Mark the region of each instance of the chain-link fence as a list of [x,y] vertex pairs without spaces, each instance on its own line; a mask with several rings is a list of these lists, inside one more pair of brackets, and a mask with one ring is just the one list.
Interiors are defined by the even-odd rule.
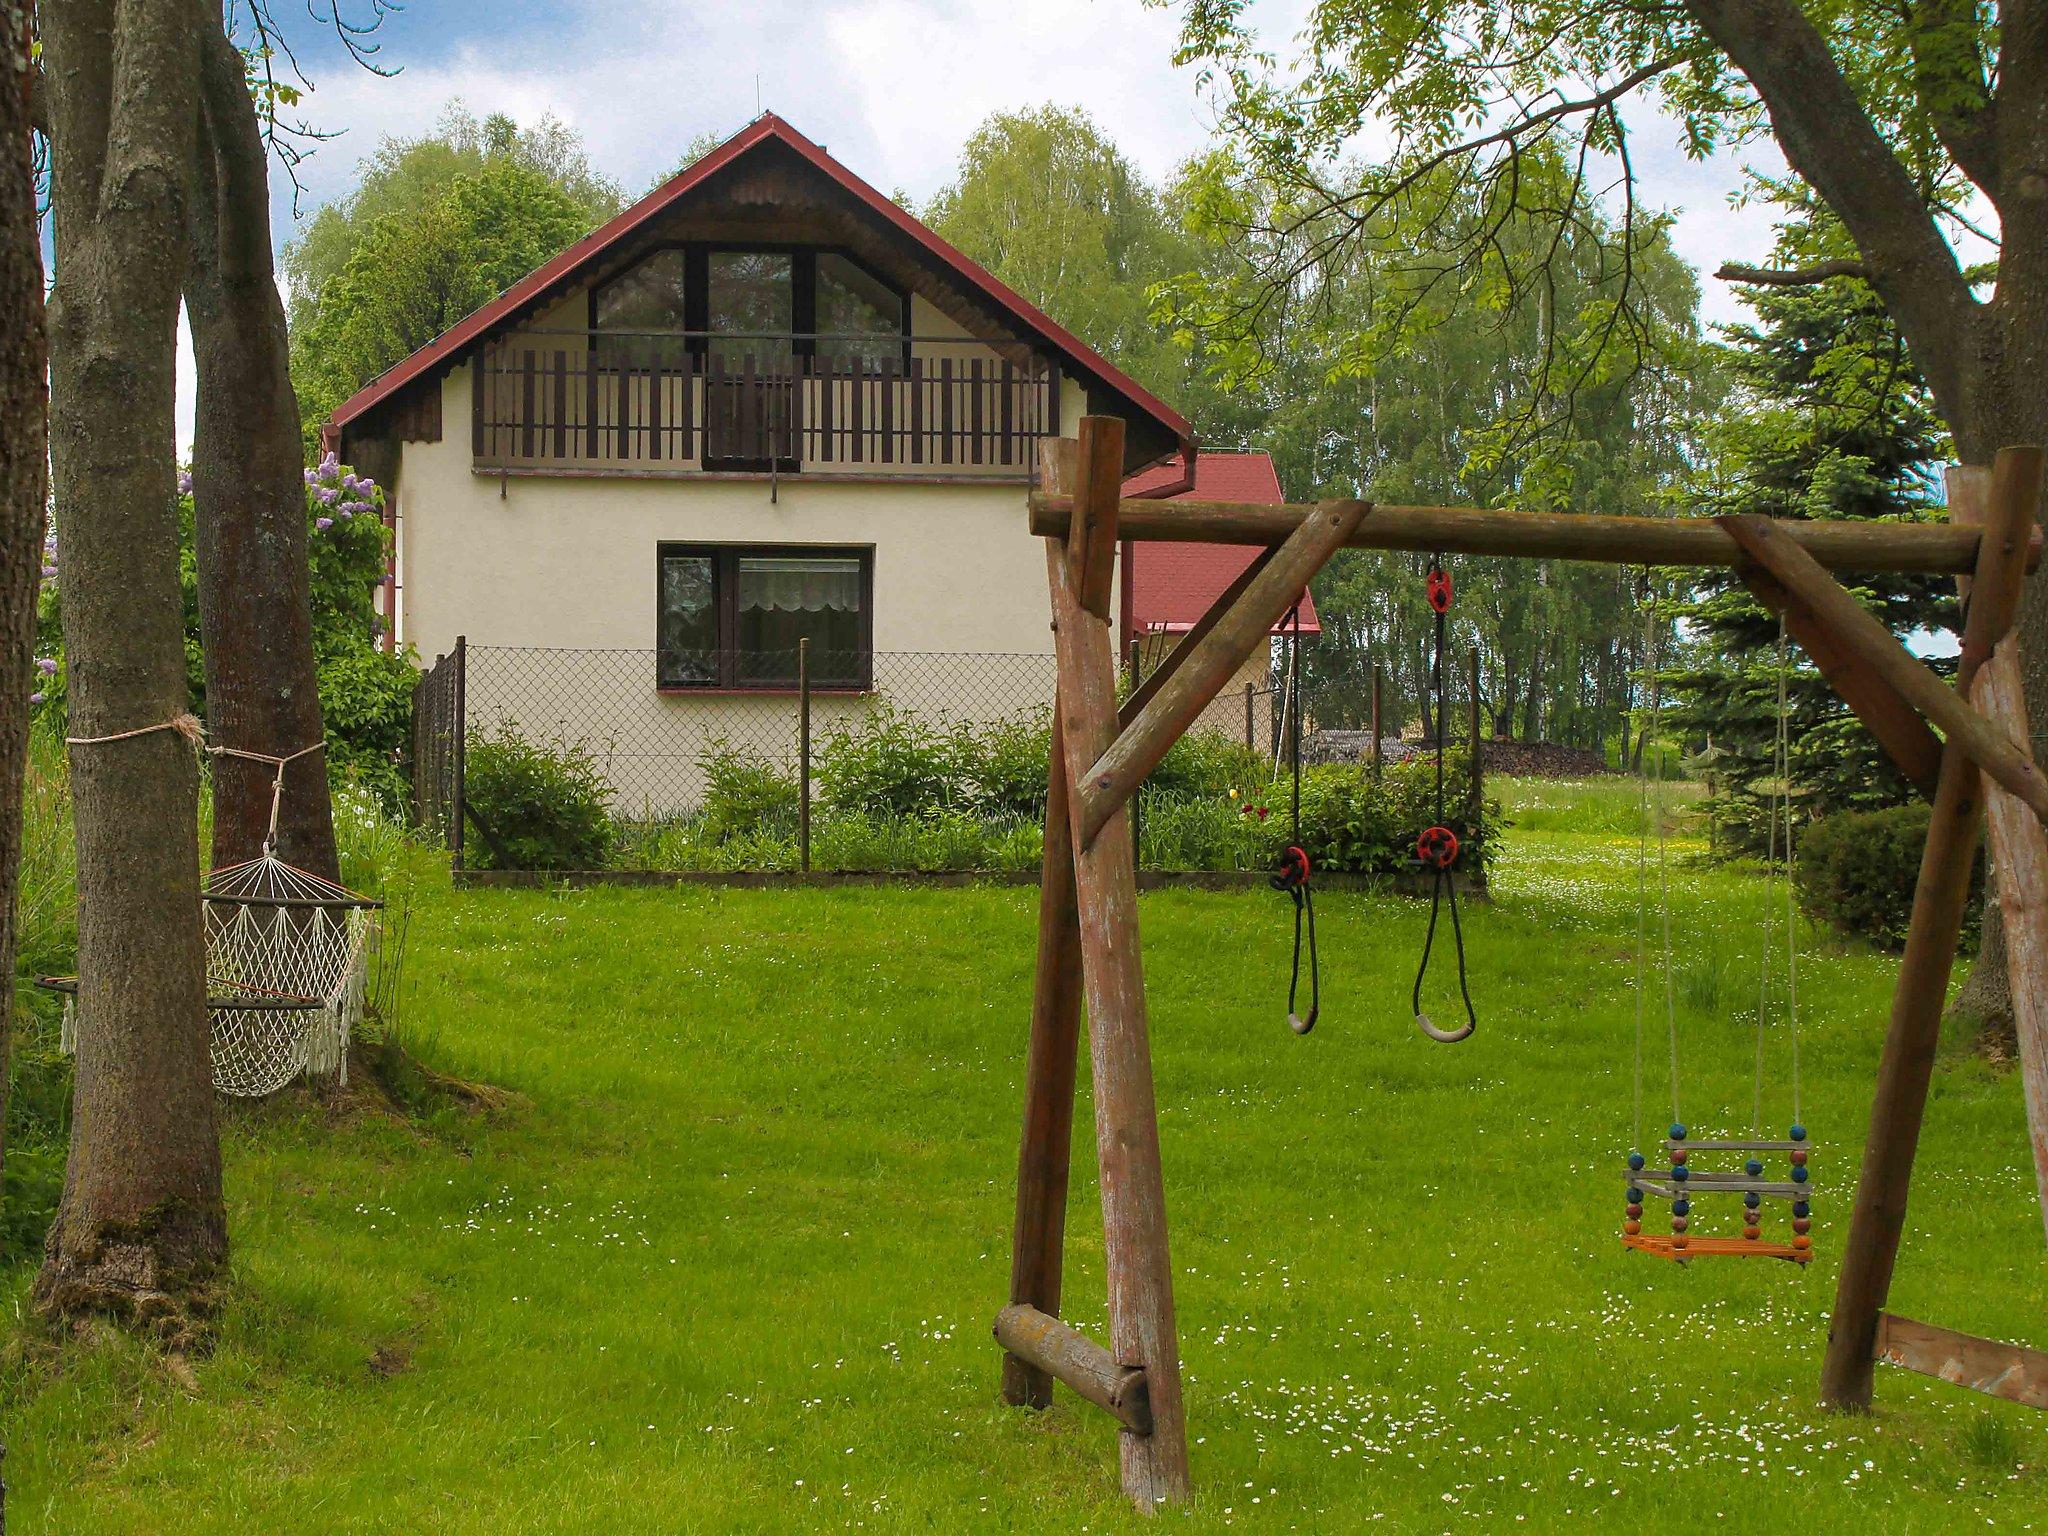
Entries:
[[[709,765],[719,756],[754,762],[792,778],[800,776],[806,727],[813,747],[885,710],[939,729],[1033,722],[1048,714],[1056,691],[1054,659],[1050,654],[749,652],[738,658],[712,653],[664,657],[655,650],[497,647],[463,644],[423,677],[416,721],[416,761],[421,765],[421,813],[445,828],[452,803],[451,776],[459,766],[449,744],[458,707],[472,737],[514,731],[531,741],[581,750],[596,764],[610,790],[613,813],[626,821],[653,821],[693,814],[703,806]],[[1193,727],[1269,753],[1274,745],[1278,689],[1247,679],[1212,703]],[[680,680],[698,676],[725,679],[730,685]]]

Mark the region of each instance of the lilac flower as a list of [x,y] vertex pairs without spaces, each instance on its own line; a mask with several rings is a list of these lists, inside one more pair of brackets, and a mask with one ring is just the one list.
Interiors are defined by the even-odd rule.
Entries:
[[345,516],[353,513],[367,513],[375,510],[372,503],[358,499],[343,502],[339,509]]
[[35,664],[38,671],[47,676],[52,675],[58,670],[58,664],[55,659],[47,657],[38,657]]
[[339,518],[345,521],[352,520],[353,515],[348,506],[344,505],[338,511]]
[[302,472],[304,483],[309,486],[315,484],[319,477],[319,472],[315,468],[307,467]]
[[181,471],[177,478],[178,491],[180,495],[190,495],[193,490],[193,477],[190,471]]
[[323,485],[316,488],[314,492],[315,498],[324,505],[333,506],[339,499],[340,493],[337,487]]
[[315,526],[317,531],[325,531],[333,527],[334,519],[324,516],[316,518]]
[[320,471],[324,475],[331,475],[339,469],[338,456],[335,452],[329,452],[323,457],[318,466]]
[[29,701],[32,705],[39,705],[46,701],[45,692],[39,691],[31,693]]
[[45,563],[41,569],[42,577],[47,580],[56,578],[59,569],[52,563]]

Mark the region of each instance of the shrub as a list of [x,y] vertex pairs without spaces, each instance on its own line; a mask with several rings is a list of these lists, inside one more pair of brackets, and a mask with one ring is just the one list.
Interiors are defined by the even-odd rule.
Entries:
[[[1385,768],[1379,777],[1362,766],[1322,766],[1305,770],[1302,791],[1302,842],[1317,870],[1367,875],[1390,875],[1417,869],[1413,854],[1418,835],[1435,821],[1435,758],[1420,756]],[[1445,823],[1458,837],[1462,847],[1460,868],[1483,870],[1493,859],[1501,820],[1498,802],[1486,801],[1476,823],[1467,813],[1468,759],[1453,752],[1445,761]],[[1286,783],[1272,784],[1263,825],[1269,862],[1286,844],[1290,834]]]
[[786,837],[795,833],[800,820],[800,786],[771,763],[747,756],[722,738],[712,743],[699,757],[698,765],[707,782],[701,818],[703,836],[720,843],[742,836]]
[[1178,738],[1146,780],[1149,790],[1167,796],[1226,796],[1234,789],[1242,795],[1255,793],[1270,779],[1269,761],[1234,739],[1212,730],[1195,730]]
[[[1930,821],[1930,807],[1922,801],[1878,810],[1835,812],[1807,826],[1796,847],[1795,883],[1800,905],[1809,916],[1889,949],[1902,947],[1908,926],[1921,856]],[[1972,885],[1981,894],[1981,861]],[[1967,941],[1974,942],[1974,915]],[[1973,899],[1970,910],[1974,914],[1979,904]]]
[[524,736],[514,722],[502,718],[493,732],[472,734],[466,747],[464,797],[502,846],[504,863],[487,837],[464,838],[478,868],[504,867],[552,870],[592,869],[604,866],[615,834],[609,815],[610,788],[585,746],[560,739],[539,743]]
[[940,729],[883,701],[856,724],[834,728],[817,752],[814,771],[824,805],[839,813],[919,818],[967,808],[973,797],[969,761],[972,752],[971,737],[963,732]]
[[1043,820],[1047,791],[1047,773],[1051,736],[1049,711],[1041,710],[1033,714],[992,723],[969,735],[963,744],[967,761],[962,766],[970,773],[976,787],[976,805],[985,815]]

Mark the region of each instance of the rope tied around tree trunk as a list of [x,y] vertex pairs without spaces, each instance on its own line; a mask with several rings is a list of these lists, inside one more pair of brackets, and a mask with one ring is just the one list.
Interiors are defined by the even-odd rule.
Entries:
[[274,848],[279,824],[285,770],[292,762],[324,749],[327,744],[325,737],[309,745],[282,755],[207,743],[204,725],[196,715],[188,711],[168,720],[119,732],[96,736],[66,736],[67,746],[104,744],[139,738],[167,730],[184,737],[196,750],[210,757],[227,757],[271,765],[273,770],[270,813],[262,851],[267,855]]

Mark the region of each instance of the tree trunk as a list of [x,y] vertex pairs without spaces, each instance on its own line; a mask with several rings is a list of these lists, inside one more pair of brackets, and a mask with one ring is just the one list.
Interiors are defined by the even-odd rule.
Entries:
[[[217,15],[208,19],[201,49],[199,140],[192,206],[192,252],[184,289],[199,378],[193,463],[197,581],[209,731],[214,743],[282,758],[322,740],[313,626],[299,414],[290,380],[285,316],[274,277],[266,154],[240,55],[220,29]],[[285,767],[276,850],[285,861],[330,879],[339,879],[325,753],[312,751]],[[270,764],[221,755],[214,759],[213,865],[218,869],[257,856],[268,833],[275,770]]]
[[177,1342],[190,1336],[208,1311],[227,1247],[202,956],[197,848],[198,771],[192,744],[164,725],[188,712],[174,483],[175,326],[186,259],[201,12],[193,0],[67,0],[42,16],[51,119],[55,277],[49,296],[51,449],[65,558],[63,618],[69,677],[78,883],[78,1019],[72,1135],[64,1189],[35,1289],[38,1306],[54,1317],[102,1311]]

